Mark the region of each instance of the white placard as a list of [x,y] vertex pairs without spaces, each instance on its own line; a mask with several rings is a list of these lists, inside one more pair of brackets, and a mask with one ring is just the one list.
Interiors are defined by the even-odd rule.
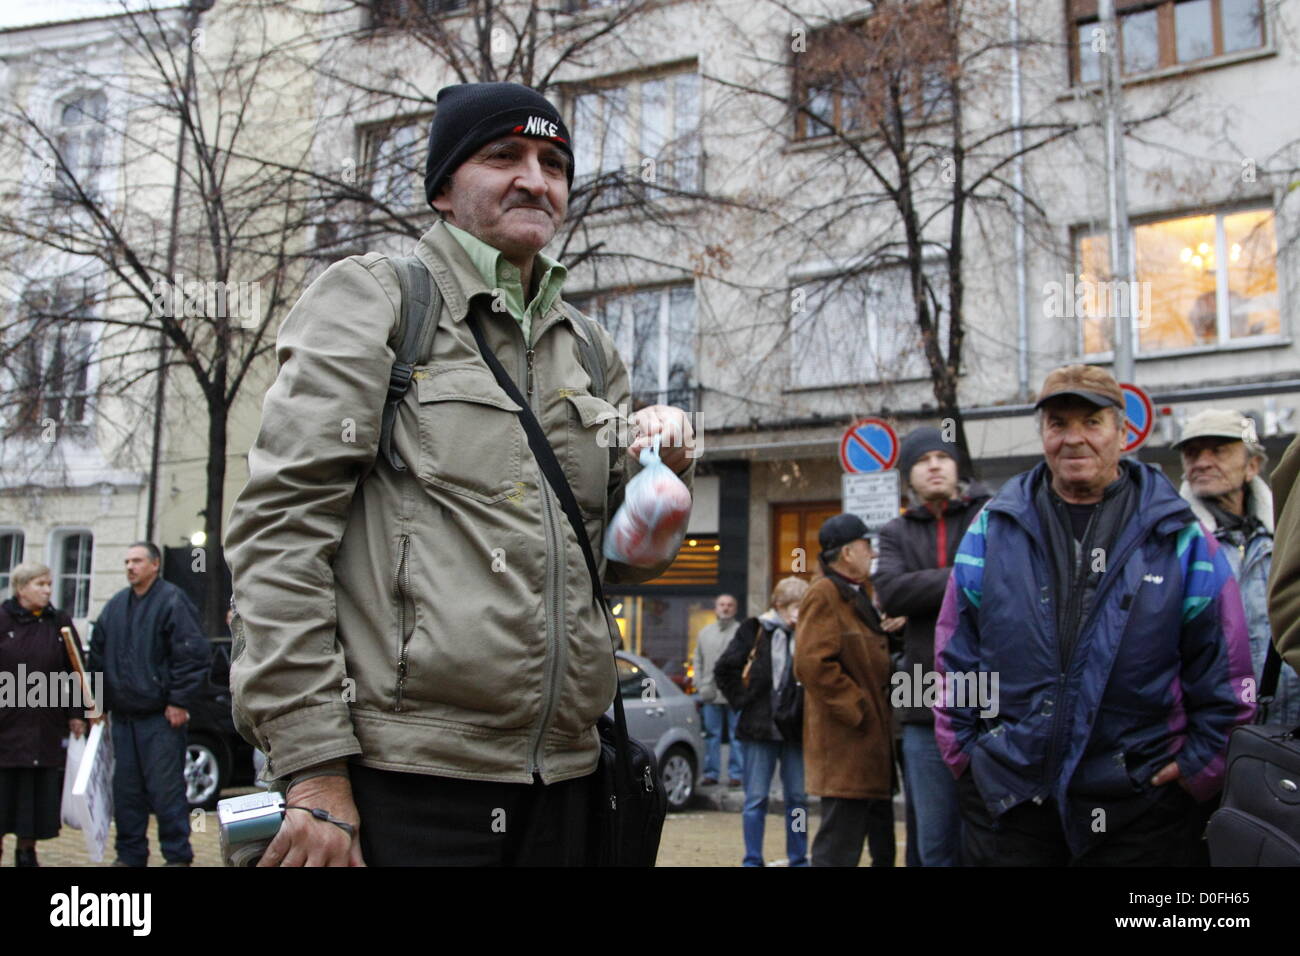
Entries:
[[842,474],[842,508],[844,512],[854,514],[861,518],[871,533],[875,534],[886,524],[900,514],[900,492],[899,473],[896,469],[879,472],[854,474],[848,473]]
[[80,818],[81,828],[89,857],[93,862],[102,862],[109,837],[109,829],[113,816],[112,788],[113,772],[113,747],[106,721],[100,720],[91,727],[85,751],[79,764],[71,795],[74,811]]

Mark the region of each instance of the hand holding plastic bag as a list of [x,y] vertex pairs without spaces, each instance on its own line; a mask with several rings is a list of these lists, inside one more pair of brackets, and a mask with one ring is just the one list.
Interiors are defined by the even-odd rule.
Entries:
[[642,450],[639,459],[643,469],[626,485],[623,502],[607,528],[603,550],[607,559],[636,567],[648,567],[669,559],[675,555],[685,534],[692,505],[691,492],[677,475],[662,462],[658,454],[660,439],[656,436],[651,447]]

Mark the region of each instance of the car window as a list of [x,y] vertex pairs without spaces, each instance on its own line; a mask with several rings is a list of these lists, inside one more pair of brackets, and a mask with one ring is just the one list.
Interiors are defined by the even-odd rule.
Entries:
[[642,668],[630,661],[620,658],[616,661],[618,665],[620,694],[624,700],[649,700],[658,699],[659,695],[656,681]]

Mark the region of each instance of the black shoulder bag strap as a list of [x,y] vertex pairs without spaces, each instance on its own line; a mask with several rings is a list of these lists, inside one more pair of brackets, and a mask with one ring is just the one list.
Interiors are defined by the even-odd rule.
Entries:
[[398,407],[410,386],[415,365],[427,356],[437,324],[442,298],[427,268],[417,256],[393,259],[401,291],[401,309],[394,363],[391,369],[387,395],[382,415],[379,452],[397,472],[405,471],[405,466],[392,447],[392,432]]
[[1268,642],[1266,658],[1260,682],[1257,713],[1255,723],[1260,724],[1267,723],[1273,701],[1275,697],[1280,677],[1282,660],[1271,639]]
[[[479,320],[471,311],[465,319],[473,334],[478,347],[501,388],[521,407],[518,415],[533,453],[541,470],[560,502],[582,549],[592,582],[593,596],[605,620],[606,602],[596,561],[584,526],[576,499],[547,438],[528,403],[486,342]],[[617,685],[617,657],[612,653],[616,670],[616,687],[614,697],[615,729],[619,763],[626,781],[631,782],[632,770],[626,720],[621,694]]]

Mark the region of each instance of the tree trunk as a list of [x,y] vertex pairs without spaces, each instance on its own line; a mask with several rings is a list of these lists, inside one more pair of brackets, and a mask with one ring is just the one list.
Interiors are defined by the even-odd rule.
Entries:
[[227,432],[229,407],[224,395],[208,397],[209,434],[204,525],[206,536],[205,549],[205,606],[203,610],[204,632],[211,636],[223,633],[225,624],[224,561],[222,541],[224,503],[224,480],[226,471]]

